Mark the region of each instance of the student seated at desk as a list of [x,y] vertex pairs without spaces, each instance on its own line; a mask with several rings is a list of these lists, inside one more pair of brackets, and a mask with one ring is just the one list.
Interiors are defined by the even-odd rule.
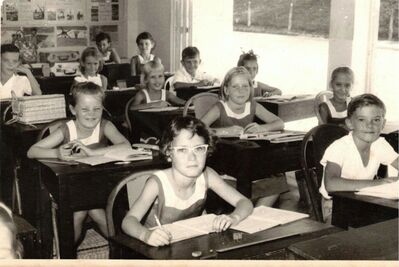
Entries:
[[96,44],[104,62],[105,63],[113,63],[120,64],[121,60],[116,50],[116,49],[111,46],[111,38],[109,34],[102,32],[101,32],[96,35]]
[[384,103],[377,97],[371,94],[363,94],[352,99],[348,107],[348,117],[346,120],[347,127],[351,130],[349,134],[333,142],[326,150],[320,163],[324,166],[324,175],[320,189],[323,199],[323,216],[326,220],[331,215],[332,203],[327,192],[338,191],[356,191],[365,187],[387,183],[397,180],[397,178],[393,178],[375,179],[380,164],[391,165],[398,170],[398,155],[387,141],[380,135],[385,123],[385,115],[386,111]]
[[[170,233],[159,227],[152,230],[148,229],[157,226],[155,215],[159,218],[160,224],[166,224],[181,220],[199,216],[203,213],[207,190],[210,189],[236,208],[231,214],[217,216],[213,223],[213,227],[218,233],[238,223],[252,213],[253,207],[250,201],[229,185],[212,169],[205,167],[208,150],[212,151],[214,142],[206,126],[196,118],[188,116],[184,117],[178,117],[172,121],[162,137],[161,146],[162,152],[172,164],[171,168],[154,173],[147,181],[141,194],[125,217],[122,223],[122,228],[127,234],[153,246],[169,245],[171,238]],[[144,218],[144,226],[139,222]]]
[[15,259],[22,258],[23,250],[22,244],[18,241],[16,236],[17,230],[13,219],[11,210],[4,204],[0,202],[0,235],[1,239],[0,246],[0,259]]
[[[1,47],[1,72],[0,95],[0,99],[6,99],[12,97],[11,91],[13,91],[17,97],[21,97],[25,94],[30,95],[41,95],[42,93],[39,85],[32,73],[29,69],[22,66],[20,59],[20,53],[18,47],[12,44],[2,44]],[[25,74],[26,75],[21,75],[17,73]]]
[[142,32],[137,36],[136,41],[139,50],[139,54],[132,57],[131,60],[131,76],[138,76],[142,74],[142,69],[144,65],[145,64],[151,61],[156,61],[161,64],[161,59],[153,54],[152,53],[155,47],[156,43],[151,33],[147,32]]
[[101,87],[105,91],[107,88],[108,82],[107,78],[99,73],[103,66],[103,61],[100,54],[99,50],[95,47],[87,47],[82,53],[80,61],[80,68],[82,75],[74,77],[74,84],[78,83],[87,82],[92,82],[96,84]]
[[164,67],[160,62],[156,61],[150,61],[144,65],[143,69],[143,73],[144,81],[146,88],[139,91],[136,95],[133,103],[132,110],[136,110],[157,107],[166,107],[170,105],[170,103],[181,106],[185,105],[185,101],[179,98],[170,92],[163,89],[164,81],[165,81],[164,74]]
[[[284,122],[278,117],[264,108],[263,106],[253,100],[253,95],[252,80],[248,71],[243,67],[235,67],[228,71],[221,85],[220,92],[222,100],[214,105],[201,119],[206,125],[211,126],[217,135],[226,132],[234,134],[239,134],[244,132],[249,133],[255,133],[280,130],[284,129]],[[265,195],[272,194],[259,199],[257,205],[261,205],[272,206],[277,199],[280,193],[287,191],[288,186],[284,177],[276,178],[279,182],[279,188],[266,193]],[[255,117],[261,120],[265,124],[259,124],[255,122]]]
[[219,82],[219,81],[208,74],[198,69],[201,62],[200,53],[197,47],[186,47],[182,52],[182,58],[181,63],[183,67],[176,71],[174,76],[173,87],[177,89],[178,88],[183,88],[203,86],[209,86]]
[[[27,156],[30,158],[58,158],[62,160],[72,160],[77,157],[103,155],[111,150],[123,147],[130,147],[130,143],[116,128],[110,121],[102,119],[104,92],[99,85],[90,82],[86,82],[73,85],[71,92],[70,108],[71,112],[76,118],[67,122],[48,136],[35,144],[28,150]],[[82,226],[85,219],[88,215],[97,223],[103,235],[107,237],[107,228],[104,209],[93,209],[88,211],[80,211],[74,212],[74,219],[75,241],[78,241],[81,234]],[[107,146],[109,141],[114,145]]]
[[238,61],[237,66],[242,66],[246,68],[247,69],[251,76],[252,81],[254,90],[254,97],[261,96],[266,96],[264,97],[275,95],[281,95],[282,93],[280,89],[272,87],[268,85],[255,80],[256,74],[257,76],[259,66],[258,65],[257,57],[252,50],[248,51],[250,52],[244,53],[240,56]]
[[347,116],[347,108],[350,101],[350,91],[354,82],[354,75],[352,70],[348,67],[337,67],[332,73],[330,82],[330,86],[333,93],[333,97],[325,102],[320,104],[319,109],[320,115],[323,122],[335,124],[345,126],[345,120]]

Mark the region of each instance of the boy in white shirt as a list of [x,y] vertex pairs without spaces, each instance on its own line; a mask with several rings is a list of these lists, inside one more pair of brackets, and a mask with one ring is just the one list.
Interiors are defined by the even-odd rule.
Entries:
[[320,189],[323,199],[323,215],[326,220],[331,213],[332,204],[328,192],[339,191],[357,191],[362,188],[396,181],[399,178],[395,177],[374,180],[380,164],[390,165],[398,170],[398,155],[391,146],[380,134],[385,124],[385,105],[379,98],[371,94],[363,94],[352,99],[348,107],[348,116],[346,120],[346,125],[351,131],[349,134],[333,142],[326,150],[320,163],[324,166],[324,175]]
[[[1,47],[1,71],[0,94],[0,99],[7,99],[12,97],[11,92],[12,90],[18,98],[25,94],[30,95],[41,95],[42,93],[39,85],[32,73],[28,68],[22,66],[20,60],[19,48],[12,44],[2,44]],[[20,75],[17,72],[21,73],[26,74],[26,76]]]
[[200,53],[197,47],[186,47],[182,52],[182,58],[181,63],[184,66],[175,72],[173,86],[175,88],[183,88],[203,86],[208,86],[218,82],[219,81],[208,74],[202,71],[198,70],[200,63],[201,65]]

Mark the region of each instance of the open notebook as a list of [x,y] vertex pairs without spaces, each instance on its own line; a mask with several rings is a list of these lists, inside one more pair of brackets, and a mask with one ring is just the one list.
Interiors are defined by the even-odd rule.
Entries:
[[177,221],[170,224],[161,225],[172,234],[172,238],[171,243],[172,243],[199,236],[207,234],[213,231],[213,222],[216,216],[215,214],[208,214],[200,216],[184,220]]
[[291,222],[308,217],[310,216],[307,214],[278,209],[262,206],[255,208],[252,214],[238,224],[230,228],[251,234],[253,233],[265,230],[273,227]]
[[382,185],[367,187],[361,189],[355,194],[362,195],[371,196],[389,199],[393,199],[395,200],[399,199],[399,181],[395,181],[397,182],[382,184]]
[[77,162],[88,164],[92,166],[116,161],[134,161],[152,159],[152,152],[148,150],[144,149],[121,148],[123,149],[121,149],[113,150],[107,153],[102,156],[93,156],[75,159],[76,163]]

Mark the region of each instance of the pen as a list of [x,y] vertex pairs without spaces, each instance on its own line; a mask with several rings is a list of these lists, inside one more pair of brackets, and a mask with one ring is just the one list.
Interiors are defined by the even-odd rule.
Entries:
[[161,224],[159,219],[155,213],[154,216],[154,217],[158,226],[158,227],[163,229],[162,225]]

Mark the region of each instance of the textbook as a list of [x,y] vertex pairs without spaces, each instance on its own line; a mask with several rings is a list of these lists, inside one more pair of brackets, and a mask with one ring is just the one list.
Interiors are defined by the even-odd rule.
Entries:
[[291,222],[308,217],[310,216],[307,214],[278,209],[262,206],[254,208],[251,215],[236,225],[231,227],[233,229],[248,233],[250,234],[265,230],[273,227]]
[[120,148],[122,149],[113,150],[101,156],[93,156],[74,159],[74,161],[87,164],[93,166],[111,162],[118,161],[122,161],[127,162],[132,161],[145,160],[152,159],[152,152],[144,149]]
[[[214,231],[213,228],[213,222],[216,217],[216,214],[206,214],[204,215],[188,219],[177,221],[170,224],[166,224],[161,226],[167,230],[171,233],[172,237],[171,243],[174,243],[180,241],[198,236],[204,235]],[[159,226],[152,228],[153,230]]]
[[396,200],[399,199],[399,181],[395,181],[397,182],[388,183],[375,186],[366,187],[361,189],[357,192],[354,194],[362,195],[378,197],[383,198]]

